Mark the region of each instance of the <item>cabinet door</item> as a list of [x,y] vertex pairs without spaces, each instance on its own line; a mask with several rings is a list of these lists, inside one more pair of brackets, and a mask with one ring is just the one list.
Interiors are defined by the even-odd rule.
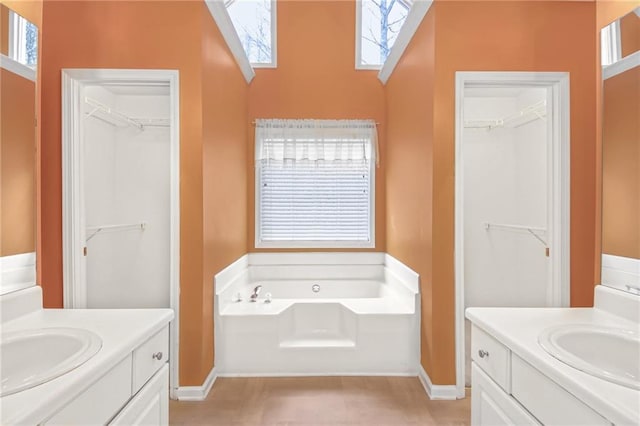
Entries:
[[169,386],[168,379],[168,365],[166,364],[151,378],[114,419],[111,424],[116,425],[168,425],[169,416],[168,411],[169,396],[168,391]]
[[473,362],[472,365],[472,412],[471,425],[485,426],[534,425],[540,424],[522,407],[512,398],[507,394]]
[[44,423],[46,425],[59,425],[68,426],[77,425],[82,426],[104,424],[110,420],[131,397],[131,386],[132,358],[129,354],[124,360],[110,370],[76,398]]

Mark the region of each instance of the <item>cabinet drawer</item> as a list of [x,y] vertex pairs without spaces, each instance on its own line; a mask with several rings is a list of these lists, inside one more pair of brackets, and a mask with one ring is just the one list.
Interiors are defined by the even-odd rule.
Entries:
[[131,396],[131,377],[132,359],[130,353],[126,358],[113,368],[87,389],[83,393],[43,424],[50,425],[84,425],[105,424],[124,406]]
[[135,394],[147,381],[157,371],[168,361],[169,353],[169,334],[168,327],[165,327],[145,342],[133,352],[133,374],[132,393]]
[[498,385],[508,393],[511,392],[510,376],[511,362],[510,350],[495,339],[474,325],[472,329],[471,357],[483,371],[487,373]]
[[564,425],[611,425],[608,421],[561,387],[517,356],[512,355],[512,395],[523,405],[543,424]]

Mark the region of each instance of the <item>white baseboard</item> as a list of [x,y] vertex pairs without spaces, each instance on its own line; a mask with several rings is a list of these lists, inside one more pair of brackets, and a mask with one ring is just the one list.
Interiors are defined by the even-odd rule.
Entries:
[[302,373],[298,372],[290,373],[285,372],[277,373],[222,373],[218,374],[218,377],[240,378],[263,377],[275,378],[280,377],[416,377],[416,374],[411,372],[379,372],[381,373],[373,372],[351,372],[337,371],[335,372],[320,372]]
[[426,392],[430,399],[435,400],[453,400],[457,399],[457,390],[455,385],[434,385],[426,372],[422,366],[419,366],[419,372],[418,377]]
[[205,400],[207,396],[213,385],[218,376],[215,367],[213,367],[204,382],[202,386],[180,386],[177,391],[176,394],[177,399],[181,401],[200,401]]

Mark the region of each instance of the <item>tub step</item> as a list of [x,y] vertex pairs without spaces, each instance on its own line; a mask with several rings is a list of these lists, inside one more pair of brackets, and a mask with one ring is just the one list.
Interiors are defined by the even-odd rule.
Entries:
[[283,340],[279,343],[280,348],[353,348],[357,345],[354,340],[346,338],[323,338],[312,337],[308,338],[300,338]]

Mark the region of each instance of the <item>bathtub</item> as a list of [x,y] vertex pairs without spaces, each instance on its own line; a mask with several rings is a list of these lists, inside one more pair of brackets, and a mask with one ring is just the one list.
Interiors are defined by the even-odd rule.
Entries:
[[[229,282],[216,282],[216,294],[214,303],[216,367],[219,376],[363,375],[416,375],[418,366],[419,336],[419,301],[417,289],[404,283],[383,264],[367,264],[365,269],[353,274],[337,273],[341,265],[325,265],[325,276],[341,276],[342,278],[322,278],[323,273],[310,267],[307,272],[311,279],[299,278],[305,275],[303,266],[296,264],[287,280],[275,271],[271,280],[267,271],[253,272],[250,263],[245,271],[241,271]],[[261,286],[258,301],[252,303],[250,296],[256,286]],[[267,304],[267,292],[272,298]]]

